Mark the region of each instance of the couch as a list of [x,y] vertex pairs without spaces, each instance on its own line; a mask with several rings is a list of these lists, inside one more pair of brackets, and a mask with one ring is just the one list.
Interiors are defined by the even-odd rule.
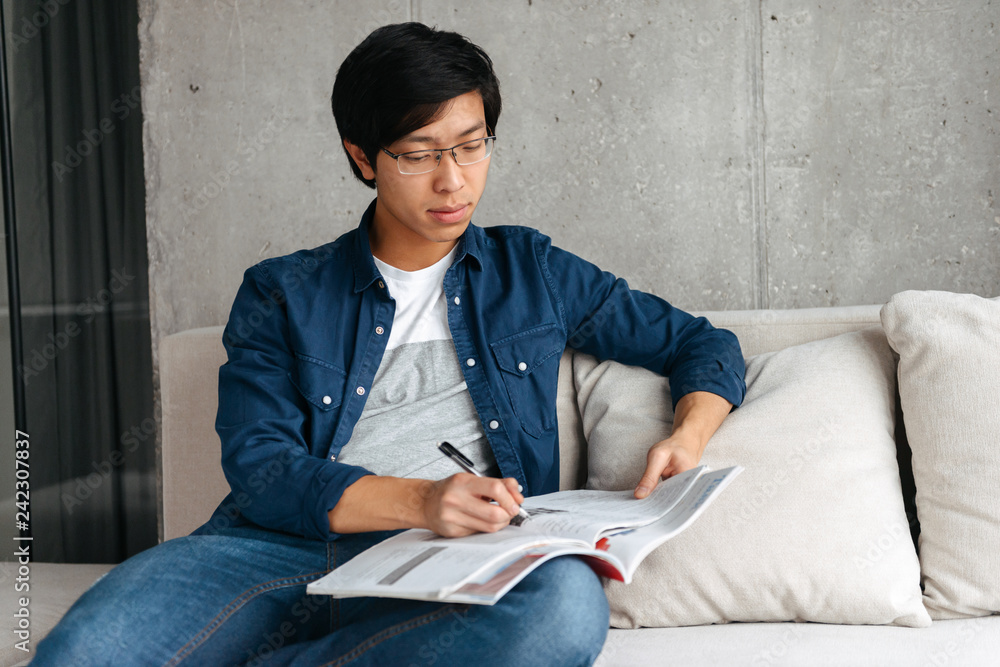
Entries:
[[[1000,493],[999,391],[986,395],[985,443],[966,442],[976,453],[946,451],[946,464],[927,456],[912,440],[910,417],[930,417],[930,427],[947,425],[947,413],[921,414],[911,394],[930,387],[939,409],[960,415],[965,397],[945,398],[928,358],[943,345],[975,346],[1000,333],[1000,314],[985,325],[970,315],[938,309],[933,299],[975,299],[974,306],[1000,309],[1000,301],[940,293],[903,293],[887,305],[703,313],[710,321],[737,334],[748,362],[748,401],[730,416],[705,453],[711,465],[739,463],[747,468],[694,525],[646,559],[631,586],[608,585],[614,623],[598,665],[860,665],[939,666],[1000,664],[1000,578],[992,569],[998,556],[976,552],[1000,543]],[[561,362],[558,408],[563,487],[627,488],[650,437],[670,430],[670,405],[661,377],[597,360],[567,350]],[[228,489],[219,464],[219,442],[213,428],[218,367],[225,359],[219,326],[167,335],[159,349],[162,408],[162,532],[164,539],[185,535],[206,520]],[[82,592],[111,565],[33,563],[31,571],[32,646],[37,643]],[[962,508],[954,505],[954,478],[927,482],[927,466],[983,479],[988,488],[966,493],[959,480],[959,506],[967,495],[986,504],[964,510],[978,528],[957,538],[946,533],[962,523]],[[992,375],[1000,366],[1000,343],[984,355],[977,353],[961,371],[975,374],[992,361]],[[26,663],[9,633],[0,647],[0,666]],[[10,625],[16,602],[5,594],[0,609]],[[900,332],[939,338],[923,349]],[[918,520],[927,552],[918,562],[915,542]],[[0,578],[10,582],[17,567],[4,562]],[[957,434],[955,440],[984,437],[974,430]],[[940,589],[949,577],[973,579]],[[955,329],[987,339],[964,340]],[[928,572],[935,558],[945,569]],[[954,358],[939,364],[950,374]],[[848,417],[823,415],[843,409]],[[931,510],[946,507],[943,520]],[[819,406],[809,396],[820,390]]]

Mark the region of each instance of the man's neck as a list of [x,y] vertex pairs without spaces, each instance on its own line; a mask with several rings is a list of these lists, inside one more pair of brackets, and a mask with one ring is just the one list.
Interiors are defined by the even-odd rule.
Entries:
[[457,245],[458,239],[440,242],[429,240],[413,233],[405,233],[409,230],[394,229],[391,233],[384,233],[374,220],[368,229],[370,250],[374,256],[389,265],[404,271],[416,271],[433,265],[446,256]]
[[437,243],[425,241],[421,244],[407,245],[375,242],[374,234],[370,231],[369,240],[373,256],[389,265],[404,271],[416,271],[431,266],[441,260],[457,245],[457,241]]
[[432,266],[446,256],[455,246],[457,242],[453,242],[449,244],[438,244],[448,246],[441,252],[419,254],[415,253],[411,250],[400,254],[388,254],[380,252],[373,252],[373,256],[385,263],[400,270],[409,272],[416,271]]

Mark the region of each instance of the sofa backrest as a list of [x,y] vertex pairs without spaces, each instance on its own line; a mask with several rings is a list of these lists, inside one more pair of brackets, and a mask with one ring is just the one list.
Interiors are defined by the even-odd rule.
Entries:
[[[229,490],[221,468],[221,445],[213,426],[218,403],[217,387],[218,369],[227,360],[221,340],[223,327],[217,326],[190,330],[167,336],[161,342],[159,352],[161,407],[162,537],[168,539],[187,534],[206,521]],[[746,357],[873,326],[879,326],[879,306],[847,306],[841,307],[789,310],[722,311],[700,313],[717,326],[733,331],[740,340]],[[562,488],[581,487],[586,478],[586,456],[571,369],[572,350],[567,350],[562,359],[557,404],[559,424]]]
[[218,370],[227,358],[222,342],[223,326],[216,326],[189,330],[164,337],[159,345],[159,368],[161,411],[161,455],[162,501],[161,536],[165,539],[186,535],[208,520],[215,508],[230,491],[221,467],[221,442],[213,426],[218,406]]

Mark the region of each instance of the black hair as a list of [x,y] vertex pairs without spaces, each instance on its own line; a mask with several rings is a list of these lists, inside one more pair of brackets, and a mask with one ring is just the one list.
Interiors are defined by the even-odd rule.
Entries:
[[[436,30],[420,23],[411,22],[384,26],[375,30],[348,55],[338,70],[331,98],[332,109],[340,136],[361,148],[374,169],[379,149],[435,120],[442,113],[444,104],[458,96],[475,91],[483,98],[486,125],[494,132],[501,109],[499,85],[491,60],[483,49],[458,33]],[[364,178],[360,170],[348,153],[350,165],[356,177],[370,187],[375,188],[374,180]]]

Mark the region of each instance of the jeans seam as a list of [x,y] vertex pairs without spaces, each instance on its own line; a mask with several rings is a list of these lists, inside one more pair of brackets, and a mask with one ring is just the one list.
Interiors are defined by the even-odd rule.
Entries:
[[285,587],[306,583],[327,574],[321,571],[305,574],[290,578],[274,580],[260,584],[243,592],[232,601],[193,638],[176,652],[172,659],[165,663],[164,667],[178,664],[185,659],[196,649],[200,646],[233,614],[258,595]]
[[349,663],[360,657],[370,649],[385,641],[408,631],[435,621],[453,612],[458,608],[454,605],[447,605],[442,608],[419,617],[413,618],[382,630],[351,649],[350,651],[327,663],[323,663],[320,667],[335,667]]

